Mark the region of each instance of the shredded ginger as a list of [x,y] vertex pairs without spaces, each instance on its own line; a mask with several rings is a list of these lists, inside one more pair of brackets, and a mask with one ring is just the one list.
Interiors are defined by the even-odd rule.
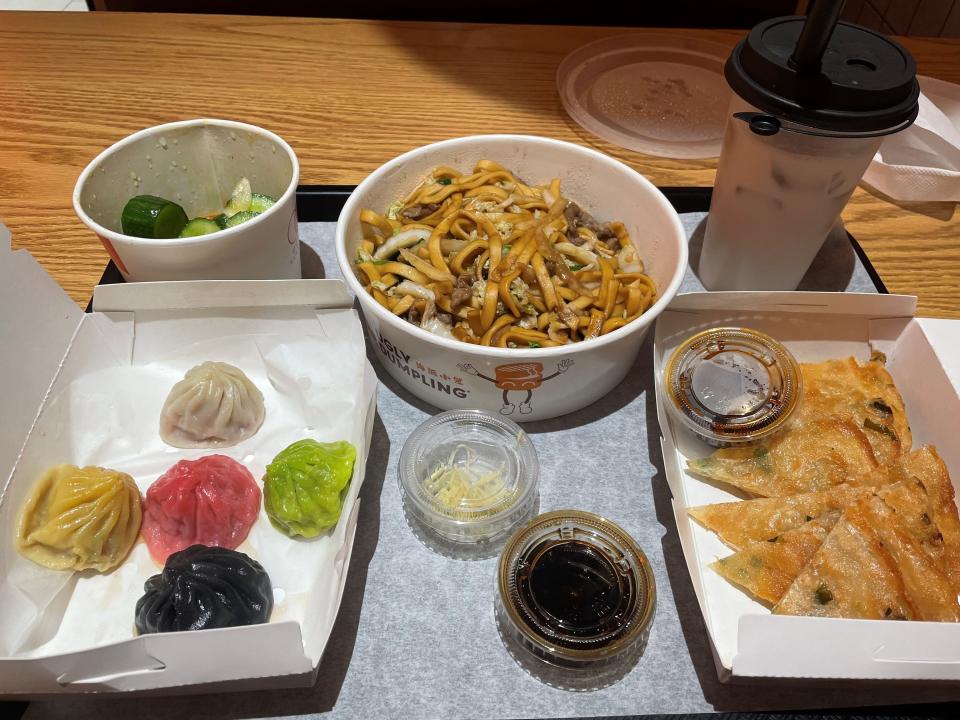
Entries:
[[430,475],[423,483],[422,488],[433,501],[453,514],[461,512],[469,513],[478,508],[492,508],[506,502],[513,496],[515,491],[506,488],[503,476],[503,468],[481,472],[476,469],[478,455],[466,445],[460,444],[455,447],[447,461],[439,463]]

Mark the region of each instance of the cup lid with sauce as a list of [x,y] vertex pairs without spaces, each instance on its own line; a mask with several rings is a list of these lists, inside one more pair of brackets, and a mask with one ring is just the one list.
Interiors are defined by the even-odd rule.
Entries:
[[695,334],[680,345],[669,359],[661,382],[669,412],[685,426],[711,444],[725,445],[756,441],[770,436],[782,429],[798,406],[802,395],[802,378],[797,361],[786,347],[765,333],[742,327],[717,327]]
[[401,452],[397,476],[405,507],[411,516],[447,541],[465,545],[488,543],[504,536],[533,513],[537,497],[539,470],[537,455],[529,436],[512,420],[479,410],[451,410],[439,414],[424,422],[411,433]]

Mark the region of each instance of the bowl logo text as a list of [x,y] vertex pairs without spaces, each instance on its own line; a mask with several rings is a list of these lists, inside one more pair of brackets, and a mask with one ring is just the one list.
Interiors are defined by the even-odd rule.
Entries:
[[435,391],[462,399],[466,398],[470,391],[463,386],[464,381],[463,377],[456,375],[450,375],[445,372],[427,366],[406,353],[399,347],[377,333],[377,347],[384,360],[396,366],[401,372]]

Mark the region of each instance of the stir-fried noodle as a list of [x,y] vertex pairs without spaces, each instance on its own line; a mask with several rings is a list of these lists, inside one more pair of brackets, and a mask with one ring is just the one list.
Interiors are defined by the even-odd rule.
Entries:
[[359,213],[364,237],[357,254],[356,271],[367,291],[390,312],[433,333],[471,343],[499,347],[551,347],[594,338],[614,331],[637,318],[655,302],[656,290],[622,222],[599,223],[575,203],[562,196],[558,178],[545,185],[529,186],[496,162],[481,160],[467,176],[449,167],[439,166],[409,195],[392,206],[385,216],[365,208]]

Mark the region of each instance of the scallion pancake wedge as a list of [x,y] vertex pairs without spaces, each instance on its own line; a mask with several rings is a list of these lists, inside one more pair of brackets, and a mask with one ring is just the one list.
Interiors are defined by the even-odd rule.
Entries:
[[831,511],[842,509],[870,490],[847,484],[841,484],[824,491],[787,496],[714,504],[690,508],[686,511],[698,522],[718,535],[724,543],[736,550],[742,549],[752,542],[766,541]]
[[864,486],[878,486],[888,482],[887,474],[881,470],[865,432],[850,418],[828,418],[789,428],[768,443],[719,449],[707,458],[688,461],[688,469],[693,473],[732,485],[760,497],[777,497],[825,490],[842,483]]
[[730,556],[715,561],[710,567],[723,577],[746,590],[755,597],[770,604],[777,603],[826,538],[840,516],[840,510],[832,510],[819,517],[765,541],[749,543],[746,547]]
[[921,543],[928,555],[940,560],[955,590],[960,594],[960,522],[952,483],[946,466],[933,446],[924,446],[904,456],[900,462],[904,479],[897,487],[885,488],[881,495],[888,504],[902,514],[914,535]]
[[864,431],[879,463],[888,464],[912,447],[912,437],[903,400],[883,362],[874,359],[861,363],[852,357],[840,360],[830,360],[818,363],[802,363],[800,367],[804,385],[804,395],[799,407],[796,421],[801,425],[827,417],[851,417]]
[[882,549],[892,560],[904,586],[908,599],[915,610],[917,619],[927,621],[960,622],[960,606],[957,599],[957,594],[947,576],[941,561],[929,555],[920,542],[913,535],[903,515],[892,508],[878,494],[860,500],[850,509],[861,514],[880,541]]
[[917,619],[917,613],[907,596],[906,589],[893,561],[884,551],[881,544],[863,514],[850,507],[842,515],[823,543],[774,608],[775,614],[864,619]]

